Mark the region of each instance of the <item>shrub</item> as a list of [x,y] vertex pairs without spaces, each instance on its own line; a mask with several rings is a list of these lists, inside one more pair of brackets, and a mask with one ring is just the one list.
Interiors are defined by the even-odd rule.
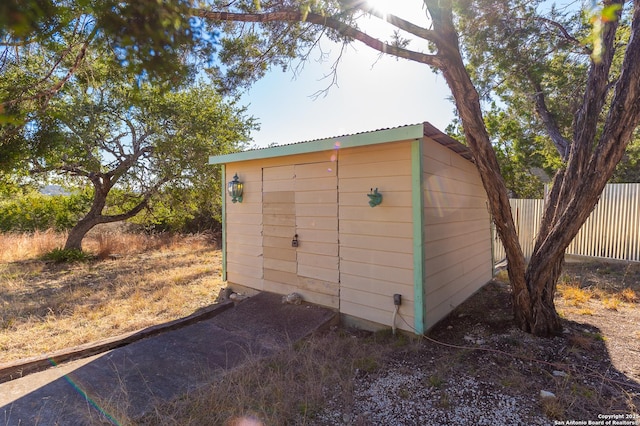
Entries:
[[0,231],[7,232],[31,232],[39,230],[53,229],[57,231],[67,230],[74,226],[90,207],[91,199],[86,192],[80,192],[69,195],[46,195],[36,192],[33,192],[10,199],[0,201]]
[[52,261],[57,263],[61,263],[81,261],[87,261],[92,259],[95,257],[91,254],[78,249],[63,249],[57,248],[47,253],[43,256],[43,260]]

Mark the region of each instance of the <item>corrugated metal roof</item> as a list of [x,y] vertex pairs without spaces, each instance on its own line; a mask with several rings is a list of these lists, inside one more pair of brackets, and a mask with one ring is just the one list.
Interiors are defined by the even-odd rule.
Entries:
[[[250,149],[245,150],[244,152],[253,151],[257,151],[277,147],[288,146],[311,143],[322,141],[329,139],[335,140],[359,135],[363,135],[387,130],[391,130],[423,124],[424,123],[418,123],[414,124],[410,124],[393,127],[381,128],[353,133],[344,134],[335,136],[331,136],[326,138],[319,138],[306,140],[280,144],[273,144],[266,147],[258,147]],[[430,125],[432,128],[437,130],[436,128]]]
[[439,130],[428,122],[424,122],[424,135],[430,138],[457,153],[469,161],[473,161],[473,158],[471,152],[468,147],[444,133]]
[[310,140],[278,145],[250,149],[241,152],[210,157],[209,164],[218,164],[255,159],[314,152],[331,149],[339,142],[339,147],[361,146],[392,142],[398,140],[417,138],[425,136],[450,149],[469,161],[473,161],[470,150],[464,145],[439,130],[428,122],[388,128],[382,128],[374,130],[336,136],[328,138]]

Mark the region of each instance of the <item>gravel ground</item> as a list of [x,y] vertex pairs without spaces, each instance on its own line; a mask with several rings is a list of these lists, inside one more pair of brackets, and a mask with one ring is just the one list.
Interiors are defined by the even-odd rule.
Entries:
[[505,394],[493,384],[483,382],[468,376],[461,376],[447,382],[446,386],[425,386],[430,376],[428,371],[409,371],[408,366],[400,364],[392,367],[389,371],[374,378],[365,376],[357,379],[354,384],[355,401],[350,412],[346,412],[340,401],[336,399],[329,402],[330,408],[326,409],[318,418],[318,424],[323,425],[491,425],[548,425],[553,424],[550,420],[535,414],[537,408],[534,400]]
[[[327,404],[312,424],[322,425],[517,425],[602,424],[608,418],[630,426],[640,424],[640,312],[637,302],[621,304],[614,310],[606,308],[602,299],[595,298],[578,307],[563,300],[558,302],[565,329],[562,336],[540,340],[513,327],[508,284],[495,281],[483,289],[430,331],[428,338],[397,351],[382,365],[369,371],[358,371],[353,380],[353,388],[351,393],[327,391]],[[616,277],[609,273],[607,279],[610,283]]]

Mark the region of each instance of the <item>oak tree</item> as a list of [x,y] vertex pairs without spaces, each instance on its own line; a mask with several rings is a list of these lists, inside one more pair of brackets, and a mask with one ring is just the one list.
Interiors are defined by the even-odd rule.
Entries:
[[212,201],[220,186],[217,172],[206,166],[207,155],[239,149],[248,138],[254,121],[244,116],[244,109],[226,100],[210,85],[196,83],[197,72],[203,67],[210,66],[217,43],[217,33],[189,13],[190,2],[183,0],[160,2],[153,0],[87,2],[70,0],[8,0],[0,4],[0,190],[13,190],[24,174],[31,182],[38,176],[56,175],[75,186],[93,188],[93,202],[86,214],[70,231],[65,248],[79,248],[87,231],[97,224],[127,219],[150,206],[169,205],[179,199],[193,208],[181,210],[181,215],[204,209],[214,214],[219,207]]
[[148,206],[157,197],[172,192],[189,192],[205,186],[202,196],[212,198],[219,187],[219,177],[206,164],[205,158],[212,153],[227,153],[240,149],[249,139],[249,132],[254,126],[253,119],[245,117],[243,108],[223,99],[210,85],[201,84],[170,92],[148,84],[133,87],[134,83],[115,76],[121,71],[113,71],[107,62],[95,59],[91,68],[78,70],[72,82],[68,83],[63,95],[52,98],[46,110],[34,116],[17,135],[22,138],[21,145],[28,147],[46,145],[51,148],[43,151],[37,149],[24,161],[29,164],[18,168],[28,168],[32,174],[56,174],[79,186],[88,185],[92,188],[92,203],[88,211],[69,231],[65,249],[81,249],[82,241],[87,232],[97,225],[126,220],[136,215]]
[[[190,1],[174,0],[163,2],[152,0],[123,1],[109,0],[94,2],[70,0],[7,0],[0,3],[0,171],[13,168],[12,163],[27,154],[27,147],[20,145],[21,139],[18,134],[33,117],[45,111],[53,99],[64,95],[65,86],[72,83],[78,71],[96,58],[107,58],[117,63],[127,78],[171,88],[182,87],[205,64],[209,63],[216,48],[216,33],[189,14]],[[51,147],[41,146],[43,152]]]

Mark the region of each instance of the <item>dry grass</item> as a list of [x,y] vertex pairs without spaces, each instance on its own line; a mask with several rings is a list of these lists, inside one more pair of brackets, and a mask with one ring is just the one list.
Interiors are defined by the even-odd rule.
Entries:
[[580,334],[573,334],[568,337],[568,341],[572,347],[585,350],[588,350],[592,348],[594,341],[593,337],[586,333],[582,333]]
[[640,299],[637,294],[636,291],[630,288],[624,288],[620,294],[621,297],[624,302],[631,303],[636,303],[640,301]]
[[617,297],[606,297],[602,299],[603,306],[607,309],[615,311],[617,311],[621,308],[623,303],[621,299]]
[[[368,420],[368,414],[360,412],[368,387],[392,371],[400,377],[407,372],[423,371],[422,387],[429,390],[434,410],[450,411],[470,409],[473,405],[461,407],[455,383],[461,377],[471,377],[483,386],[478,392],[489,397],[496,388],[498,393],[522,397],[516,410],[528,410],[549,420],[590,419],[602,412],[617,412],[627,406],[627,412],[637,412],[638,393],[628,394],[610,385],[604,375],[593,378],[592,372],[597,371],[620,380],[622,376],[615,376],[606,351],[608,339],[595,328],[588,332],[582,324],[572,324],[570,333],[554,339],[537,339],[512,327],[509,309],[497,309],[492,305],[504,307],[510,295],[506,292],[483,289],[473,300],[454,311],[453,315],[429,334],[438,340],[455,345],[469,345],[464,337],[483,330],[487,332],[485,346],[492,348],[487,352],[440,346],[430,341],[409,339],[402,335],[392,338],[389,333],[350,335],[342,330],[313,337],[268,359],[254,360],[225,375],[211,386],[183,396],[176,401],[158,405],[153,413],[130,424],[198,425],[202,424],[235,425],[242,419],[258,419],[260,425],[283,424],[307,425],[350,424],[356,425],[379,424]],[[413,409],[429,403],[423,400],[417,402],[413,392],[402,387],[380,405],[389,404],[389,412],[408,406]],[[541,389],[551,390],[557,398],[543,399],[537,398]],[[563,377],[555,377],[551,371],[558,368],[565,368],[572,373]],[[588,367],[584,371],[580,366],[581,362]]]
[[[241,420],[255,418],[267,425],[302,424],[314,424],[314,420],[323,409],[328,399],[339,398],[343,404],[350,404],[353,393],[353,376],[359,374],[375,374],[384,364],[385,358],[395,349],[391,343],[398,341],[388,333],[378,333],[368,338],[357,338],[340,331],[311,337],[267,359],[256,358],[225,375],[212,386],[184,396],[176,401],[157,406],[156,411],[135,423],[141,425],[225,425],[242,424]],[[406,347],[413,344],[405,339]]]
[[51,231],[37,231],[33,233],[0,233],[0,262],[5,263],[19,261],[36,258],[55,248],[63,246],[66,238],[64,234]]
[[616,311],[631,307],[640,301],[638,294],[640,290],[640,264],[634,263],[608,263],[595,261],[586,263],[570,263],[565,266],[565,271],[558,285],[558,295],[560,304],[581,315],[591,315],[601,307],[607,310]]
[[547,398],[541,401],[541,406],[542,410],[546,417],[553,420],[561,420],[566,417],[564,404],[556,398]]
[[85,249],[108,258],[105,253],[116,256],[107,260],[57,265],[38,260],[38,256],[64,242],[64,235],[47,232],[28,235],[0,235],[4,260],[0,264],[0,364],[16,360],[40,355],[121,334],[189,315],[198,309],[213,303],[223,283],[220,277],[220,252],[212,241],[204,236],[194,237],[96,234],[87,240]]
[[[105,259],[114,253],[118,255],[140,253],[146,251],[162,249],[169,250],[173,247],[181,247],[184,243],[184,236],[165,234],[148,235],[137,233],[124,233],[112,230],[107,227],[101,228],[97,227],[88,234],[83,242],[83,249],[93,254],[100,259]],[[36,231],[32,233],[0,233],[0,263],[16,262],[39,258],[46,253],[54,249],[63,247],[67,237],[67,233],[48,231]],[[203,236],[197,238],[207,240]]]
[[575,282],[569,282],[567,283],[559,283],[557,288],[559,296],[564,299],[567,304],[577,307],[581,306],[587,302],[592,298],[592,294],[589,290],[580,287],[579,283]]

